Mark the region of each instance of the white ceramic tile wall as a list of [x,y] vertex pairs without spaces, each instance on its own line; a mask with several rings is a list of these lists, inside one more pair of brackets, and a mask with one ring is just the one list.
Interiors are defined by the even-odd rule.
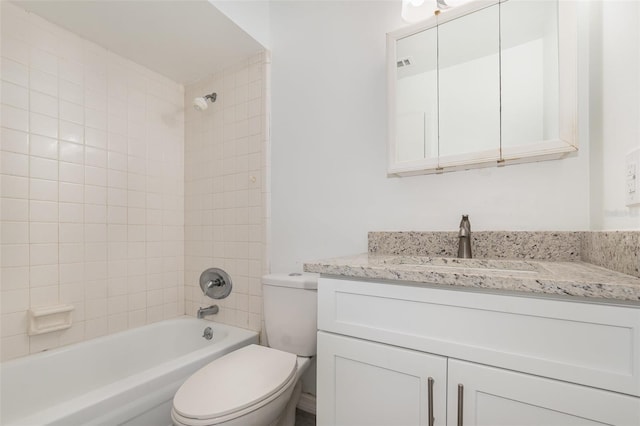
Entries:
[[[266,74],[269,66],[268,52],[263,52],[206,79],[185,88],[185,105],[191,105],[193,98],[216,92],[217,100],[202,112],[187,107],[185,127],[185,283],[186,313],[193,316],[199,307],[217,303],[220,307],[220,313],[211,318],[216,321],[258,331],[262,328],[262,293],[260,277],[268,270],[266,257],[267,241],[267,181],[266,155],[268,151],[267,106],[268,87]],[[216,301],[203,296],[199,284],[200,273],[210,267],[222,268],[231,275],[234,289],[228,298]]]
[[[2,2],[2,129],[2,186],[1,190],[2,248],[1,314],[2,360],[184,314],[184,90],[182,86],[22,10],[7,2]],[[59,303],[74,304],[73,326],[67,330],[29,338],[26,333],[28,307],[51,305]]]

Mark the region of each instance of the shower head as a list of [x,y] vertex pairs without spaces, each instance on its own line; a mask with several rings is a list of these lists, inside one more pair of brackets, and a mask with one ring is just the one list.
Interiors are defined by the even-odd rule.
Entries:
[[217,97],[217,95],[214,91],[213,93],[206,95],[203,97],[198,97],[193,100],[193,106],[196,110],[201,111],[206,110],[208,106],[207,100],[208,100],[212,103],[216,101]]
[[198,111],[202,111],[206,109],[207,109],[208,106],[206,101],[205,99],[201,97],[198,97],[193,100],[193,107]]

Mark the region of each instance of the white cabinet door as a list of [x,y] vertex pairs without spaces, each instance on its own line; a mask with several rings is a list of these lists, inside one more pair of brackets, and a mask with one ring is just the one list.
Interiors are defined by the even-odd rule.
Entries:
[[448,426],[458,425],[459,385],[462,385],[462,425],[467,426],[527,426],[531,425],[558,426],[591,425],[617,425],[640,426],[640,398],[535,376],[472,363],[449,359],[448,366]]
[[[446,424],[446,381],[447,358],[382,344],[322,332],[318,332],[317,418],[317,425],[336,426],[374,425],[387,426],[429,426],[429,397],[433,396],[433,415],[435,425],[442,426]],[[433,391],[429,394],[429,377],[433,383]]]

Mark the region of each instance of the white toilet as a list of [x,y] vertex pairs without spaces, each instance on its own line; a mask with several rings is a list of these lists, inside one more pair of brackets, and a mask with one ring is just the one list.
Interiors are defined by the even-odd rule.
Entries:
[[195,373],[182,385],[175,395],[171,414],[174,425],[183,426],[208,426],[213,425],[236,426],[293,426],[295,421],[295,410],[301,391],[301,383],[299,379],[310,363],[310,358],[316,354],[317,305],[317,274],[273,274],[262,277],[264,308],[264,319],[269,347],[250,345],[228,354],[212,362]]

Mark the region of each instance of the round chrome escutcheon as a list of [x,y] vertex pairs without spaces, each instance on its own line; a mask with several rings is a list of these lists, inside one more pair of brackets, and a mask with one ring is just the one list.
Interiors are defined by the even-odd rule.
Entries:
[[231,293],[232,287],[232,282],[230,277],[224,270],[217,268],[209,268],[202,273],[199,280],[201,289],[205,295],[213,299],[222,299],[227,297]]

